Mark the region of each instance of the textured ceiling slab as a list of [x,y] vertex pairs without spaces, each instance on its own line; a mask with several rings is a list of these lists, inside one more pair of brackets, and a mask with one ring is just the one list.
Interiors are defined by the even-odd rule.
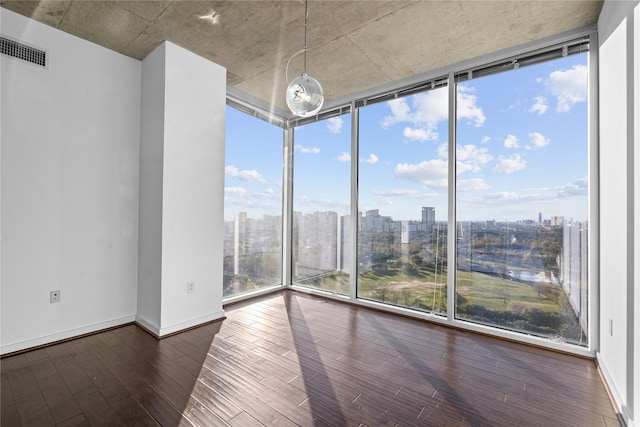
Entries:
[[[309,0],[308,51],[308,72],[322,83],[327,102],[462,61],[595,23],[602,7],[602,1],[571,0],[555,1],[494,0],[490,1],[335,1]],[[203,1],[181,0],[137,1],[96,1],[56,0],[24,1],[0,0],[0,6],[137,59],[142,59],[166,39],[227,68],[227,84],[267,103],[273,103],[284,111],[285,67],[288,59],[304,47],[304,5],[299,1]],[[299,74],[303,68],[301,55],[290,62],[289,80]]]

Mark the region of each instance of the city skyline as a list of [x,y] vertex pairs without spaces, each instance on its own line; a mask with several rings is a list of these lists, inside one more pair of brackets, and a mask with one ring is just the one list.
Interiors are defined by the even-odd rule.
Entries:
[[[458,219],[456,223],[481,223],[486,222],[540,224],[548,226],[561,226],[566,222],[578,221],[573,218],[567,218],[562,216],[554,215],[544,216],[541,211],[529,218],[510,220],[507,218],[489,218],[474,220],[466,220]],[[424,212],[419,215],[405,219],[395,219],[379,208],[362,211],[358,211],[358,218],[361,219],[365,218],[369,212],[377,211],[380,217],[388,217],[393,222],[399,223],[404,222],[425,222]],[[233,223],[236,219],[238,215],[243,215],[247,219],[254,221],[258,221],[265,220],[272,221],[276,218],[279,222],[282,215],[278,214],[275,215],[263,213],[255,217],[250,217],[246,211],[236,212],[232,217],[225,218],[225,223]],[[314,211],[312,212],[294,211],[292,215],[310,215],[331,213],[336,214],[338,218],[348,218],[350,213],[340,215],[335,211]],[[443,219],[435,219],[430,220],[434,223],[448,223],[447,218]],[[433,214],[435,218],[435,208],[431,207],[422,207],[423,211],[426,208],[433,209]]]
[[[457,221],[492,220],[501,221],[536,220],[539,212],[547,210],[555,215],[583,221],[587,219],[587,108],[586,104],[587,54],[581,54],[458,84],[457,173]],[[447,182],[448,150],[447,87],[360,108],[359,211],[379,209],[382,214],[401,221],[419,218],[421,206],[435,206],[437,221],[447,220],[448,198]],[[255,218],[263,214],[282,215],[282,129],[228,108],[228,134],[225,191],[226,220],[240,210]],[[343,216],[350,213],[351,115],[345,115],[299,127],[294,129],[294,210],[304,212],[333,211]],[[250,126],[245,125],[247,117],[252,120]]]

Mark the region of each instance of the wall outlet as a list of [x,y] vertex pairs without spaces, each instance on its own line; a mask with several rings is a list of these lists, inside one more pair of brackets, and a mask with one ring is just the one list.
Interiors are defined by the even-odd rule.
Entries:
[[191,281],[189,282],[187,282],[187,293],[191,293],[195,292],[195,282]]
[[56,303],[60,302],[61,296],[61,291],[59,290],[52,290],[54,291],[50,291],[50,303]]

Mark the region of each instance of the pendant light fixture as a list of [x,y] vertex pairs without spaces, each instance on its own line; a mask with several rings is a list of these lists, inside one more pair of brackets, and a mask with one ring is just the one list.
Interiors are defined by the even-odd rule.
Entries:
[[306,68],[307,38],[308,7],[307,4],[308,0],[304,0],[305,9],[304,24],[304,46],[303,50],[292,56],[287,64],[287,71],[289,63],[293,57],[300,53],[304,54],[304,70],[302,74],[290,82],[286,91],[286,103],[294,115],[301,117],[309,117],[318,113],[322,107],[324,100],[323,90],[319,82],[314,78],[307,75]]

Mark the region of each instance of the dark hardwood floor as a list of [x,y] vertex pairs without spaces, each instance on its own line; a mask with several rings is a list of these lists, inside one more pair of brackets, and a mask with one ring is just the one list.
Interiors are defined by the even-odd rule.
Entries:
[[396,426],[620,426],[593,361],[390,315],[289,291],[285,291],[226,308],[228,319],[158,341],[134,325],[1,359],[1,426],[115,426],[119,425],[208,426]]

